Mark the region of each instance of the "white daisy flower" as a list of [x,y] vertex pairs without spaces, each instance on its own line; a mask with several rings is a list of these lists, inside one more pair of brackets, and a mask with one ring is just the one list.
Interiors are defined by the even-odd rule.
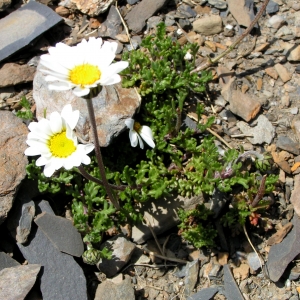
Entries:
[[28,127],[31,132],[28,134],[28,138],[26,142],[29,146],[25,151],[25,155],[32,156],[41,155],[36,162],[36,166],[44,166],[44,173],[46,177],[50,177],[54,172],[62,167],[68,170],[74,167],[78,167],[81,163],[86,164],[90,164],[91,160],[87,154],[91,152],[94,148],[94,144],[78,144],[74,130],[79,118],[79,110],[72,111],[72,106],[69,104],[63,107],[61,114],[55,112],[51,113],[50,120],[44,118],[37,122],[31,122]]
[[150,147],[154,148],[155,144],[153,140],[153,134],[151,128],[147,126],[143,126],[139,123],[134,121],[136,120],[129,118],[125,120],[125,122],[126,126],[130,129],[129,134],[130,141],[132,147],[136,147],[138,143],[140,144],[140,148],[143,150],[144,146],[143,139]]
[[111,85],[120,82],[121,78],[118,72],[120,72],[128,66],[128,62],[123,61],[114,63],[111,62],[114,60],[117,47],[117,42],[102,42],[102,39],[92,37],[87,41],[84,39],[77,45],[73,47],[68,46],[62,43],[58,43],[55,47],[49,47],[49,55],[42,55],[40,61],[41,64],[50,70],[40,70],[48,75],[46,76],[45,80],[52,83],[48,85],[48,89],[61,91],[73,89],[74,94],[79,97],[84,96],[89,94],[91,88],[97,87],[99,85]]

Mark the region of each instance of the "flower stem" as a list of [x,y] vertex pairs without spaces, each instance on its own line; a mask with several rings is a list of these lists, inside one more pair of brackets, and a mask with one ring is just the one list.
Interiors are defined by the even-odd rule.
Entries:
[[[103,181],[91,175],[86,171],[82,165],[81,164],[78,168],[78,169],[82,176],[83,176],[87,179],[101,185],[104,185]],[[127,187],[128,186],[122,185],[117,185],[109,184],[109,187],[116,190],[124,191]]]
[[[105,170],[101,153],[99,140],[98,138],[96,122],[94,110],[91,97],[90,99],[86,99],[90,121],[90,122],[92,129],[94,140],[95,148],[95,152],[99,168],[102,181],[109,198],[117,210],[119,210],[120,206],[117,200],[115,199],[109,184],[106,177]],[[91,93],[92,95],[92,90]]]

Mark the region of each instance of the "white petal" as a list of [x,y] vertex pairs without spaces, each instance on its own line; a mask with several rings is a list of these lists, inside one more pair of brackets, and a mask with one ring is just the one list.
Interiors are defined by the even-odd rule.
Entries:
[[137,136],[140,146],[141,149],[144,149],[144,144],[142,139],[137,133]]
[[65,122],[69,125],[72,130],[75,128],[78,122],[80,113],[79,110],[72,111],[72,107],[71,104],[67,104],[69,105],[64,106],[63,111],[62,109],[61,115]]
[[58,112],[54,111],[56,112],[52,112],[50,116],[50,126],[53,133],[53,134],[60,133],[62,130],[62,120],[61,116]]
[[94,144],[84,144],[86,145],[81,145],[83,146],[83,150],[85,154],[87,154],[93,151],[95,147]]
[[142,126],[140,131],[140,135],[143,139],[149,146],[153,148],[155,147],[155,142],[154,144],[152,130],[151,131],[150,127],[146,126]]
[[78,97],[80,97],[85,96],[89,94],[90,90],[91,89],[87,88],[75,87],[77,88],[73,89],[73,93]]
[[24,151],[24,154],[27,156],[36,156],[41,154],[39,150],[40,149],[38,149],[34,147],[30,147],[28,148]]
[[48,55],[42,55],[40,61],[41,64],[49,69],[61,74],[68,75],[69,71],[68,69],[60,65],[53,57],[54,56]]
[[112,75],[108,77],[102,78],[101,76],[100,84],[104,86],[107,85],[111,85],[121,82],[121,78],[120,75],[116,74],[115,74],[113,75]]
[[86,165],[89,165],[91,162],[91,160],[89,156],[85,155],[81,157],[81,162]]
[[130,118],[129,118],[125,120],[125,123],[127,127],[131,130],[133,130],[134,122],[135,122],[134,119]]
[[36,162],[37,167],[38,166],[42,166],[45,165],[50,162],[50,158],[49,158],[42,156],[38,158]]
[[136,147],[138,143],[138,135],[135,131],[131,130],[129,132],[129,136],[131,144],[132,147]]
[[55,168],[54,168],[52,163],[50,161],[46,166],[45,164],[44,170],[44,172],[43,170],[45,176],[47,177],[51,177],[55,171]]

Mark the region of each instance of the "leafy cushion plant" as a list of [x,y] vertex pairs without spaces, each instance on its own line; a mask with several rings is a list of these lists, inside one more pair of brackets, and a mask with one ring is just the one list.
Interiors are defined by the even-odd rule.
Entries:
[[[93,263],[101,257],[111,256],[105,249],[101,251],[97,250],[106,231],[111,228],[127,222],[134,223],[141,221],[142,217],[136,210],[136,204],[148,201],[154,201],[160,197],[180,194],[189,197],[203,193],[209,197],[217,190],[227,194],[232,203],[232,208],[220,217],[224,226],[244,225],[247,218],[254,210],[251,204],[260,187],[261,177],[269,171],[270,167],[268,157],[256,153],[254,162],[249,158],[253,153],[246,154],[241,150],[229,149],[221,156],[214,142],[215,138],[207,133],[206,129],[212,125],[215,120],[210,116],[205,124],[198,122],[193,130],[181,122],[186,116],[186,108],[190,105],[194,95],[206,91],[207,83],[212,80],[211,72],[190,73],[195,67],[196,55],[199,48],[197,44],[188,44],[182,47],[170,37],[166,36],[165,24],[158,24],[156,35],[147,36],[143,41],[140,49],[123,53],[123,60],[129,61],[129,67],[122,72],[123,87],[135,87],[142,97],[141,106],[135,117],[138,122],[151,128],[156,146],[152,148],[147,146],[143,149],[131,147],[127,132],[122,133],[109,147],[101,149],[106,170],[106,176],[110,184],[115,185],[114,194],[119,198],[121,209],[117,211],[108,200],[104,187],[82,177],[76,167],[69,171],[59,170],[50,178],[45,176],[33,161],[27,166],[28,177],[37,180],[40,191],[50,193],[65,193],[72,198],[72,211],[75,226],[83,235],[91,256],[86,255],[86,262]],[[179,226],[181,235],[197,247],[213,247],[217,233],[214,226],[212,213],[202,204],[191,211],[179,211],[181,222]],[[277,176],[268,175],[265,185],[265,194],[273,191]],[[95,160],[92,156],[92,163],[85,168],[92,176],[101,179]],[[197,102],[195,111],[199,120],[204,113],[203,104]],[[191,54],[191,60],[187,60],[187,54]],[[244,169],[247,161],[248,168]]]

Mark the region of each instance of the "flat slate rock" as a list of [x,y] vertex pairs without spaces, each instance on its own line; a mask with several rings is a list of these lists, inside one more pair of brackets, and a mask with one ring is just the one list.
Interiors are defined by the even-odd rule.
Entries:
[[300,222],[299,218],[296,214],[292,220],[293,225],[294,225],[292,229],[283,240],[281,243],[272,246],[269,252],[267,264],[267,269],[269,277],[272,281],[277,282],[283,274],[286,269],[288,265],[300,252]]
[[128,27],[136,33],[138,33],[142,31],[146,24],[147,19],[151,17],[169,1],[167,0],[143,0],[135,6],[133,8],[125,17],[126,22]]
[[204,288],[195,294],[191,295],[189,298],[191,300],[211,300],[219,290],[219,288],[217,287],[211,287],[207,288]]
[[8,268],[18,266],[20,265],[17,261],[12,258],[7,254],[3,252],[0,252],[0,271],[6,268]]
[[70,220],[62,217],[49,214],[46,211],[36,217],[35,222],[39,227],[47,236],[56,247],[61,251],[69,254],[75,256],[79,257],[84,253],[84,248],[81,236]]
[[32,239],[28,244],[24,245],[17,243],[18,246],[23,255],[30,264],[40,264],[43,268],[42,274],[40,274],[41,278],[41,283],[40,287],[42,294],[44,300],[87,300],[86,280],[83,271],[75,261],[73,257],[67,254],[60,252],[52,243],[39,227],[36,232],[31,235]]
[[15,300],[24,299],[33,286],[36,280],[38,274],[40,270],[41,266],[36,264],[31,264],[29,265],[21,265],[9,268],[3,269],[0,273],[0,299],[4,299]]
[[229,266],[228,264],[227,264],[223,266],[224,275],[224,279],[225,295],[227,300],[244,300],[244,298],[233,276]]
[[27,45],[36,38],[49,29],[61,21],[63,19],[51,9],[44,5],[34,1],[30,1],[25,5],[0,20],[0,29],[1,27],[0,36],[0,61],[10,56]]

